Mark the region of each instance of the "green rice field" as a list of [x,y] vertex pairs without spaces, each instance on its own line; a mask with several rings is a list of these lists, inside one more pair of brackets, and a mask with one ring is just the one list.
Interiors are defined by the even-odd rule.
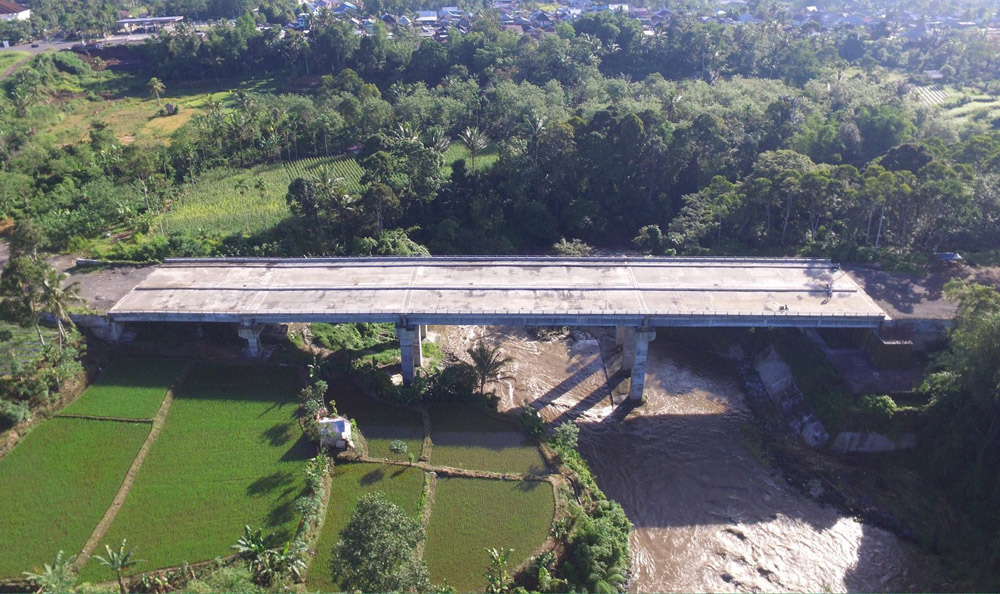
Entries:
[[468,405],[449,404],[431,408],[431,436],[433,444],[431,463],[436,466],[445,466],[475,470],[512,473],[545,474],[546,465],[537,446],[526,439],[524,435],[511,423],[489,417]]
[[392,460],[407,460],[407,454],[398,455],[389,451],[389,444],[394,440],[402,440],[407,446],[408,454],[412,454],[414,458],[419,458],[423,444],[424,428],[421,414],[415,410],[374,401],[366,396],[349,377],[331,382],[329,397],[336,402],[339,413],[355,420],[368,445],[370,457],[385,458]]
[[388,500],[400,506],[408,513],[417,516],[423,487],[424,473],[418,469],[405,467],[373,464],[338,464],[334,471],[330,501],[322,531],[316,546],[316,557],[312,560],[306,582],[308,591],[337,592],[337,585],[332,581],[331,568],[333,547],[339,539],[340,533],[349,521],[357,501],[362,495],[380,490]]
[[[299,519],[292,502],[304,492],[304,465],[312,450],[295,420],[296,377],[292,368],[210,365],[196,366],[177,390],[165,425],[144,463],[124,505],[102,543],[119,543],[123,537],[140,548],[138,556],[146,561],[135,569],[145,571],[229,555],[245,524],[272,532],[282,541],[292,536]],[[81,581],[101,580],[109,577],[96,561],[89,562],[81,572]]]
[[514,548],[509,564],[512,569],[521,564],[543,543],[549,531],[555,509],[552,487],[548,482],[525,481],[521,482],[462,478],[439,478],[437,484],[435,500],[428,529],[424,556],[433,582],[441,585],[445,580],[460,592],[475,590],[482,591],[486,585],[483,576],[488,564],[487,548]]
[[53,418],[35,427],[0,463],[0,579],[20,577],[22,573],[51,561],[60,549],[68,556],[79,552],[112,501],[129,467],[150,430],[150,424],[92,420]]
[[91,385],[79,398],[61,412],[65,414],[95,416],[128,419],[152,419],[159,409],[167,391],[179,375],[184,365],[183,361],[153,360],[134,360],[120,359],[112,362],[100,375],[95,384]]

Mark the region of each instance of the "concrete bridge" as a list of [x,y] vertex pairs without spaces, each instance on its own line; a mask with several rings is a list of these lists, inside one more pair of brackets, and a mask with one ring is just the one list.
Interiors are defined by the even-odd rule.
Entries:
[[828,260],[776,258],[694,258],[396,257],[388,258],[244,259],[169,259],[108,311],[112,336],[119,334],[124,322],[235,322],[251,356],[259,355],[262,326],[269,323],[393,322],[400,340],[404,381],[411,381],[422,362],[420,345],[426,325],[615,326],[624,352],[623,368],[631,373],[630,398],[642,398],[648,345],[658,327],[879,327],[889,316],[844,272]]

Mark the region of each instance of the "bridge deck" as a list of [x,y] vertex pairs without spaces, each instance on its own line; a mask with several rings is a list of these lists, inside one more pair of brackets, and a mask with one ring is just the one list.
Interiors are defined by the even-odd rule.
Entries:
[[375,321],[414,324],[645,325],[658,326],[821,326],[874,327],[888,317],[846,272],[834,269],[828,260],[800,259],[681,258],[431,258],[226,259],[174,259],[161,265],[111,309],[108,316],[117,321],[342,322]]

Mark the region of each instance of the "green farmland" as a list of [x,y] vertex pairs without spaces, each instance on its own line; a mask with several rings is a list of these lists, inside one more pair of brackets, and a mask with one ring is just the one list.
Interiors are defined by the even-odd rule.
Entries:
[[352,157],[305,159],[288,163],[272,163],[247,169],[219,168],[204,173],[191,184],[186,185],[179,199],[173,203],[163,219],[163,231],[168,232],[191,232],[200,234],[221,235],[244,232],[254,233],[269,229],[291,215],[285,197],[291,179],[316,174],[323,165],[328,164],[336,176],[344,179],[348,192],[356,193],[360,191],[361,168]]
[[407,459],[407,454],[398,455],[391,452],[388,447],[393,440],[402,440],[407,446],[407,452],[416,458],[420,458],[424,432],[423,421],[420,413],[415,410],[384,403],[373,406],[372,402],[351,379],[346,378],[332,383],[329,397],[336,402],[338,412],[356,421],[367,442],[370,458]]
[[527,441],[522,433],[511,423],[485,416],[474,408],[466,405],[445,405],[432,408],[431,413],[432,460],[433,465],[506,473],[540,474],[545,472],[546,467],[537,446]]
[[396,466],[372,464],[338,464],[334,470],[330,502],[322,532],[316,547],[316,557],[312,560],[306,583],[307,588],[311,591],[337,591],[337,585],[332,582],[331,568],[333,547],[339,539],[340,533],[349,521],[358,499],[365,494],[378,491],[383,493],[388,500],[403,508],[406,512],[416,516],[420,501],[424,478],[424,473],[418,469]]
[[149,423],[127,423],[112,421],[55,418],[44,422],[30,432],[0,463],[0,575],[0,579],[20,577],[22,572],[50,561],[60,549],[71,555],[80,550],[111,503],[150,428]]
[[158,360],[115,360],[101,374],[96,383],[92,385],[75,401],[62,411],[63,414],[131,419],[152,419],[156,414],[168,389],[178,377],[183,366],[183,362]]
[[[291,368],[204,365],[194,368],[177,392],[162,432],[154,444],[121,511],[107,533],[103,543],[119,543],[123,537],[138,547],[145,562],[137,570],[144,571],[228,555],[246,524],[275,533],[283,540],[291,537],[299,520],[292,503],[304,490],[304,462],[312,453],[294,418],[296,382]],[[107,579],[109,575],[95,560],[82,570],[81,579],[91,581]]]
[[481,590],[485,586],[483,573],[488,563],[486,548],[513,548],[514,552],[510,560],[510,568],[516,567],[531,555],[543,542],[548,534],[555,508],[552,486],[545,481],[506,481],[460,478],[442,478],[438,480],[434,505],[427,532],[425,556],[433,583],[440,584],[445,580],[459,591]]

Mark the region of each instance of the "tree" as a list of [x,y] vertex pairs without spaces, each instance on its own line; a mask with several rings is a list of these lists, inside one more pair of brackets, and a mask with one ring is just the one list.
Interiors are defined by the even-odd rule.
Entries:
[[393,454],[400,455],[406,454],[408,450],[407,444],[403,441],[398,439],[390,442],[389,447],[390,450]]
[[486,551],[490,558],[487,570],[484,575],[487,581],[486,592],[489,594],[503,594],[509,590],[513,580],[508,571],[508,565],[509,559],[514,551],[513,549],[506,549],[488,548]]
[[57,270],[50,266],[46,266],[41,288],[40,305],[42,311],[53,316],[57,325],[60,348],[68,336],[64,327],[64,320],[72,323],[69,316],[68,307],[71,303],[84,301],[79,297],[79,283],[75,282],[65,286],[64,285],[68,275]]
[[426,564],[416,555],[416,547],[424,538],[424,527],[398,506],[388,501],[381,492],[366,494],[359,499],[351,519],[334,548],[332,572],[334,579],[344,591],[387,592],[426,591],[430,586]]
[[459,139],[468,149],[470,153],[472,171],[476,171],[476,156],[489,146],[490,140],[486,134],[477,127],[466,127],[459,135]]
[[158,107],[162,107],[160,97],[166,90],[164,83],[158,77],[153,77],[147,82],[147,87],[150,93],[154,95],[157,99]]
[[489,383],[497,381],[509,363],[514,362],[512,357],[504,357],[501,348],[497,346],[491,347],[480,341],[476,346],[468,350],[476,376],[480,395],[484,395],[485,386]]
[[64,552],[60,549],[51,565],[46,562],[41,569],[37,568],[33,572],[24,572],[25,577],[32,581],[37,588],[37,593],[59,593],[71,591],[77,580],[72,567],[76,557],[63,558]]
[[127,545],[127,539],[123,539],[120,545],[117,549],[112,549],[109,545],[105,545],[106,553],[105,557],[95,555],[95,558],[99,560],[101,564],[107,567],[116,573],[117,578],[121,594],[127,594],[127,590],[121,573],[133,567],[141,561],[133,557],[138,552],[138,547],[134,547],[126,551]]

